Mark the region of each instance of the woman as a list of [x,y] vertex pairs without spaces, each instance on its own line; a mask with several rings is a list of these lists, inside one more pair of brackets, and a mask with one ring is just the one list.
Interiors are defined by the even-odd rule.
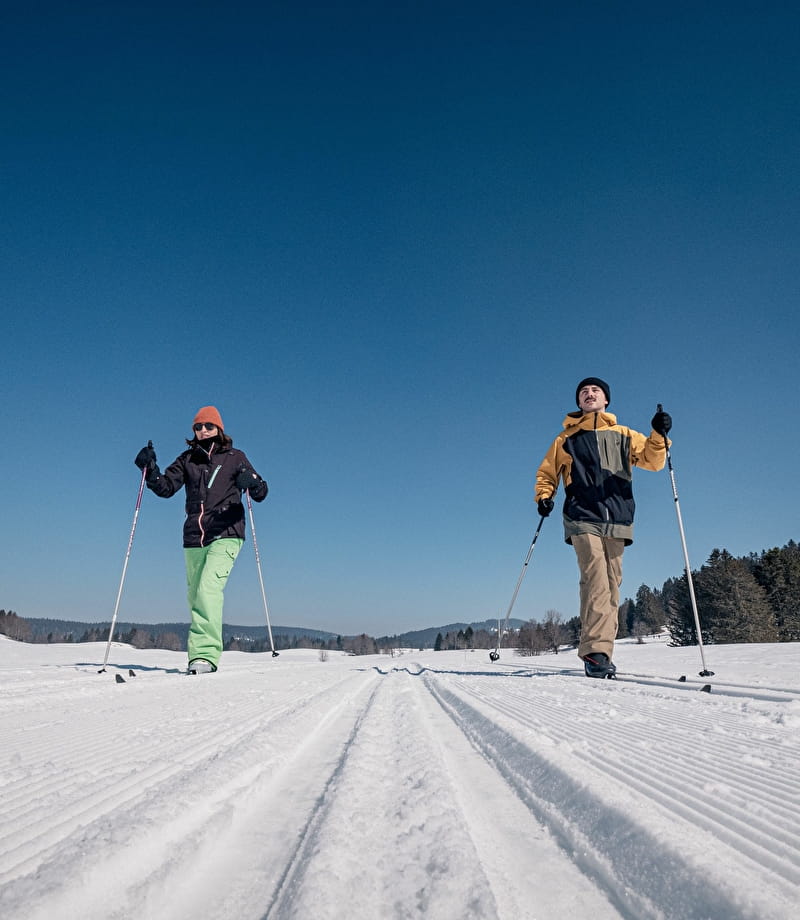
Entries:
[[138,468],[146,471],[146,484],[159,497],[170,498],[183,486],[186,492],[186,518],[183,530],[183,538],[191,622],[188,638],[189,674],[216,672],[222,649],[223,590],[245,537],[245,518],[241,492],[248,491],[253,501],[262,502],[268,493],[267,483],[255,472],[244,452],[233,448],[232,438],[225,434],[221,415],[214,406],[200,408],[193,420],[193,439],[187,439],[188,448],[162,473],[157,465],[155,451],[149,445],[140,451],[134,461]]

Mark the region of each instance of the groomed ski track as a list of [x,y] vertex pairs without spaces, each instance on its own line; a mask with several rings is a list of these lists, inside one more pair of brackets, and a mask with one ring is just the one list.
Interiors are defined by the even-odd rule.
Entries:
[[[596,920],[647,918],[773,920],[794,917],[800,885],[799,695],[790,688],[776,688],[795,703],[737,695],[693,693],[682,688],[584,679],[505,654],[497,667],[484,652],[300,661],[238,654],[215,675],[184,677],[154,663],[171,653],[122,650],[138,673],[115,685],[113,670],[98,676],[94,660],[18,674],[2,696],[3,797],[0,824],[0,915],[7,920],[155,917],[277,918],[486,918],[548,920],[587,912]],[[757,750],[741,725],[756,718],[763,725]],[[742,883],[733,891],[726,881],[733,871]]]

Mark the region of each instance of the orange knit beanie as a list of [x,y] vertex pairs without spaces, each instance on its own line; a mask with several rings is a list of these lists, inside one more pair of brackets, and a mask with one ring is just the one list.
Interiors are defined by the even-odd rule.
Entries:
[[199,409],[193,421],[193,425],[203,422],[207,423],[211,423],[217,426],[220,430],[224,430],[222,419],[218,410],[213,406],[207,406]]

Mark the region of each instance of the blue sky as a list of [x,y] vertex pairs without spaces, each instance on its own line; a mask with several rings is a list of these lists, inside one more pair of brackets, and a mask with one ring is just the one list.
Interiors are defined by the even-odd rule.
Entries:
[[[608,379],[619,422],[646,432],[657,401],[674,415],[673,458],[692,565],[699,567],[715,547],[746,555],[799,538],[793,470],[800,445],[791,409],[797,374],[800,216],[800,9],[790,3],[674,4],[656,10],[639,3],[137,4],[34,4],[11,13],[0,41],[3,82],[0,205],[5,451],[0,606],[24,616],[102,620],[111,617],[140,482],[132,457],[151,438],[163,467],[180,452],[198,406],[216,404],[232,437],[270,484],[270,497],[254,510],[272,623],[377,635],[504,614],[538,520],[532,495],[535,471],[587,374]],[[181,533],[183,502],[144,495],[119,614],[123,620],[186,620]],[[668,474],[638,473],[636,542],[625,554],[623,597],[683,572],[683,559]],[[577,614],[577,568],[556,514],[546,522],[513,615]],[[226,617],[231,624],[264,622],[251,543],[246,545],[227,588]]]

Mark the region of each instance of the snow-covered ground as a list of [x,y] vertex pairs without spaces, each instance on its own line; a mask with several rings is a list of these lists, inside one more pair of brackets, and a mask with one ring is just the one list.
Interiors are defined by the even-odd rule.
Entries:
[[227,652],[216,675],[185,677],[183,654],[113,645],[107,674],[99,674],[105,645],[24,645],[0,637],[0,916],[5,920],[264,918],[379,920],[390,918],[552,920],[566,917],[789,920],[800,911],[800,653],[798,644],[710,646],[705,657],[715,677],[701,679],[699,649],[671,649],[662,641],[617,645],[616,664],[634,679],[613,682],[580,677],[574,652],[522,659],[505,650],[494,665],[486,652],[419,652],[359,658],[295,651],[272,656]]

